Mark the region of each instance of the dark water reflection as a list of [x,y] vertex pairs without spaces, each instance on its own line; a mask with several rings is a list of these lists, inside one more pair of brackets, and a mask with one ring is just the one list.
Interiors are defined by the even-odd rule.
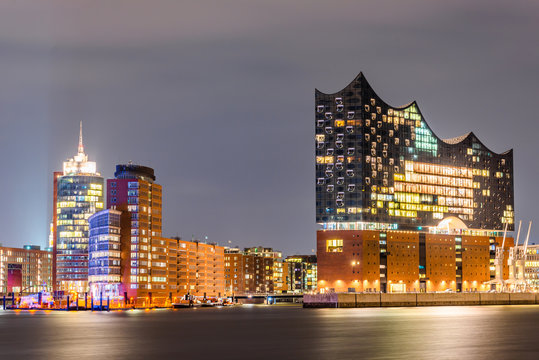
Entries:
[[27,358],[68,359],[92,358],[97,359],[166,359],[170,358],[201,359],[360,359],[539,359],[539,306],[521,306],[443,307],[371,309],[304,309],[297,307],[246,306],[216,309],[193,309],[113,312],[109,313],[69,312],[42,312],[28,313],[0,312],[0,359]]

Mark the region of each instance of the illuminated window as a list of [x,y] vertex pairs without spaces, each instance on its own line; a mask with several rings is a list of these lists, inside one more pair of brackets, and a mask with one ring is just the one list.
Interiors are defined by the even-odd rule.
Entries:
[[326,240],[326,252],[343,252],[343,240],[341,239],[335,239],[331,240]]

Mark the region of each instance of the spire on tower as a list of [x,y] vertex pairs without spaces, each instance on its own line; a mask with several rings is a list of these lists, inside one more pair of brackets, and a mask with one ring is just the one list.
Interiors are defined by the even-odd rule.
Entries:
[[84,152],[83,140],[82,133],[82,121],[80,121],[80,130],[79,139],[78,152],[79,154],[83,154]]

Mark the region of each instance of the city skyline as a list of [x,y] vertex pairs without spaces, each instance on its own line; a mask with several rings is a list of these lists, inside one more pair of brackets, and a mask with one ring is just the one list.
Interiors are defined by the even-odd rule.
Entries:
[[[539,55],[533,45],[538,26],[534,14],[519,1],[509,5],[461,2],[413,9],[405,4],[393,5],[390,13],[384,5],[368,5],[359,12],[343,2],[305,7],[290,5],[284,12],[280,3],[259,8],[249,4],[242,5],[252,16],[242,17],[218,3],[214,9],[221,18],[204,11],[204,4],[177,7],[161,3],[149,12],[160,20],[152,21],[143,3],[134,1],[127,17],[121,15],[123,9],[117,4],[110,5],[98,28],[89,16],[64,8],[60,11],[49,3],[39,11],[24,10],[10,20],[10,4],[0,4],[0,58],[3,62],[0,89],[0,115],[3,127],[0,144],[2,168],[18,176],[4,176],[1,181],[8,205],[0,214],[6,223],[4,236],[0,241],[6,246],[45,245],[52,215],[52,173],[76,150],[79,121],[84,121],[85,150],[98,167],[104,178],[112,178],[115,164],[132,162],[155,168],[164,187],[164,235],[190,238],[192,234],[223,245],[270,246],[287,254],[312,252],[315,236],[314,170],[312,116],[315,110],[312,95],[316,87],[327,94],[338,90],[361,70],[365,72],[382,98],[397,106],[417,100],[435,133],[446,139],[474,130],[487,147],[498,153],[514,147],[515,197],[515,219],[534,219],[536,196],[534,182],[539,162],[534,156],[535,132],[533,101],[539,92],[535,69]],[[187,14],[204,14],[205,27],[196,26]],[[323,23],[341,24],[328,29]]]

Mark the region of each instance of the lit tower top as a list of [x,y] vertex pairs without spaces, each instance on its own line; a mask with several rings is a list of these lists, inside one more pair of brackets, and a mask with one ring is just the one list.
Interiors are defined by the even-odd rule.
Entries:
[[67,175],[100,175],[96,170],[96,162],[88,161],[88,156],[84,152],[83,140],[82,135],[82,120],[80,123],[80,128],[78,150],[78,154],[63,163],[63,168],[64,176]]

